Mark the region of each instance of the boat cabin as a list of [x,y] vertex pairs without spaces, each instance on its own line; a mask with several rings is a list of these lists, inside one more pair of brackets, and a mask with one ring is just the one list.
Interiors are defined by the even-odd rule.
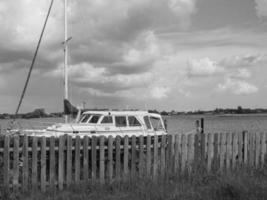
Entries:
[[117,135],[121,136],[130,135],[128,136],[137,135],[149,135],[147,134],[155,135],[155,134],[159,135],[166,134],[166,131],[161,115],[154,113],[150,113],[146,111],[87,111],[82,114],[78,116],[75,123],[62,124],[58,124],[47,128],[47,131],[56,135],[61,134],[73,134],[82,136],[87,135],[91,136],[94,135],[102,135],[109,136],[107,135],[117,136]]

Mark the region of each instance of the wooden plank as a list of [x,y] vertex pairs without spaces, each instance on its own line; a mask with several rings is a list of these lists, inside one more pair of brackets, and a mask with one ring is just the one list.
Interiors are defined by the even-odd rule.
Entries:
[[153,178],[156,179],[158,175],[158,136],[156,135],[154,135],[154,139],[153,143],[154,141],[153,152],[154,150],[153,155]]
[[194,159],[194,138],[195,140],[194,134],[190,134],[189,136],[188,134],[188,163],[190,167],[190,170],[193,163]]
[[202,134],[204,133],[200,134],[200,146],[201,152],[200,150],[201,154],[201,160],[202,162],[206,162],[206,139],[205,135],[207,134]]
[[238,141],[238,133],[233,133],[233,140],[232,151],[233,149],[232,158],[232,169],[233,169],[235,170],[237,165],[236,164],[238,160],[237,161],[238,157],[238,146],[239,148]]
[[212,168],[212,161],[214,157],[214,134],[210,133],[207,136],[208,143],[207,152],[207,171],[210,172]]
[[10,177],[9,179],[10,163],[10,154],[9,156],[10,150],[9,151],[10,147],[10,139],[9,135],[5,135],[4,138],[4,166],[3,174],[4,176],[4,186],[7,190],[9,187],[9,183]]
[[184,173],[187,163],[187,156],[188,140],[187,138],[188,136],[184,134],[182,136],[182,148],[181,163],[181,172]]
[[[44,135],[41,139],[41,191],[44,192],[46,191],[46,139]],[[51,152],[51,149],[50,150]]]
[[[265,134],[265,141],[264,142],[266,147],[266,150],[265,150],[265,155],[264,155],[264,164],[267,163],[267,135],[266,135],[267,133],[265,132],[264,134]],[[264,165],[264,166],[266,166]]]
[[260,143],[261,135],[259,133],[255,133],[255,141],[256,139],[255,144],[255,165],[256,169],[258,169],[260,164],[259,162],[260,160],[260,152],[261,148]]
[[92,137],[91,146],[91,160],[92,168],[91,166],[92,172],[92,181],[95,182],[96,180],[96,166],[97,168],[96,163],[96,150],[97,140],[96,136],[94,136]]
[[75,183],[78,184],[80,183],[80,148],[81,146],[80,141],[80,137],[78,136],[76,136],[75,141]]
[[166,135],[162,135],[161,142],[160,151],[161,149],[160,162],[160,173],[161,177],[164,177],[165,176],[165,172],[166,168],[165,165],[165,161],[166,145]]
[[68,135],[67,138],[67,153],[66,157],[67,161],[66,166],[67,164],[66,169],[66,183],[68,188],[71,184],[72,180],[72,136]]
[[249,156],[248,161],[249,159],[249,165],[250,167],[254,167],[254,163],[255,155],[254,156],[255,150],[254,152],[255,148],[254,150],[255,144],[254,146],[255,140],[254,133],[250,132],[249,135]]
[[116,151],[116,157],[115,168],[116,180],[120,180],[120,178],[121,172],[120,174],[121,166],[121,156],[120,158],[121,150],[120,152],[121,138],[118,136],[117,135],[115,139]]
[[108,166],[108,178],[109,182],[111,182],[113,178],[113,138],[114,137],[110,136],[108,138],[108,161],[107,166],[108,164],[107,168]]
[[29,172],[28,159],[29,161],[28,154],[28,147],[29,149],[28,142],[28,136],[26,135],[24,135],[23,140],[22,158],[23,162],[22,175],[22,185],[23,191],[27,191],[28,189],[28,182]]
[[88,169],[89,171],[88,164],[88,136],[84,136],[83,141],[83,179],[86,183],[87,182],[89,178],[88,174],[89,176]]
[[59,190],[62,190],[63,189],[64,179],[64,149],[65,135],[64,137],[63,135],[59,137],[59,141],[58,154],[58,186]]
[[226,170],[229,171],[231,166],[232,152],[232,133],[227,133],[226,138]]
[[170,174],[173,174],[174,172],[174,165],[175,159],[174,158],[175,144],[175,134],[172,134],[171,137],[171,150],[170,165],[171,165],[170,170]]
[[214,135],[214,153],[213,160],[213,164],[212,168],[213,172],[216,172],[218,170],[219,166],[219,153],[220,149],[219,140],[219,135],[220,134],[216,133]]
[[124,154],[123,163],[123,167],[124,173],[123,171],[124,176],[124,180],[125,182],[128,178],[129,174],[129,165],[128,167],[129,159],[129,137],[126,135],[124,138],[124,147],[122,148],[124,148],[123,152],[124,150],[123,156]]
[[145,169],[144,164],[144,138],[142,134],[139,138],[139,177],[143,177],[144,173],[144,167]]
[[13,157],[14,161],[13,162],[13,184],[15,188],[15,190],[17,190],[19,185],[19,138],[16,134],[14,137]]
[[248,164],[248,132],[246,131],[244,132],[243,133],[244,146],[243,155],[243,160],[244,164]]
[[50,165],[49,170],[49,176],[50,184],[50,188],[53,192],[55,189],[56,182],[55,175],[55,166],[56,168],[55,163],[55,137],[53,136],[51,137],[50,138],[50,155],[49,153],[50,158],[49,167]]
[[175,138],[174,153],[174,173],[178,173],[178,172],[180,168],[180,159],[181,155],[180,157],[181,151],[181,134],[177,134],[176,136],[175,134]]
[[37,188],[37,181],[38,181],[37,177],[38,173],[37,168],[37,157],[38,149],[37,151],[38,145],[38,139],[37,137],[33,137],[32,140],[32,167],[31,165],[32,169],[32,174],[31,179],[32,177],[31,183],[32,181],[32,186],[33,190],[36,190]]
[[260,167],[263,168],[265,163],[266,146],[266,141],[265,143],[266,139],[266,135],[265,133],[261,133],[261,139],[260,137],[261,142],[260,153]]
[[166,166],[165,164],[166,170],[166,174],[168,175],[172,173],[173,163],[172,152],[171,148],[172,150],[172,136],[173,135],[169,134],[165,137],[167,137],[166,148],[166,162],[165,160]]
[[225,165],[226,153],[226,134],[222,133],[220,135],[220,154],[219,152],[220,156],[220,170],[222,173],[225,169]]
[[136,136],[132,136],[131,139],[131,178],[134,179],[136,178]]
[[243,165],[244,159],[244,141],[243,132],[239,132],[241,133],[238,133],[238,167],[241,167]]
[[[195,145],[194,149],[195,161],[197,163],[196,167],[202,160],[201,151],[201,136],[198,132],[198,134],[195,134]],[[180,155],[180,159],[181,161],[181,157]],[[181,152],[182,154],[182,151]]]
[[105,138],[104,136],[100,136],[100,146],[99,144],[100,150],[100,160],[99,158],[100,162],[99,164],[100,166],[100,173],[99,175],[100,179],[100,183],[103,184],[105,183],[105,151],[104,146]]
[[151,175],[151,137],[149,134],[146,138],[146,171],[147,177],[150,177]]

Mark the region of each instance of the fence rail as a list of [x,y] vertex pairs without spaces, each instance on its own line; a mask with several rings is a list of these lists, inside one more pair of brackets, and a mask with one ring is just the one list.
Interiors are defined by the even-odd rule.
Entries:
[[40,189],[44,191],[48,189],[62,189],[71,185],[90,181],[103,183],[115,181],[122,181],[130,179],[134,180],[138,177],[146,177],[154,179],[162,178],[167,175],[189,173],[200,163],[204,166],[205,170],[224,172],[242,167],[261,168],[266,164],[266,133],[252,133],[244,132],[242,133],[234,133],[194,134],[186,135],[182,134],[158,136],[122,137],[118,137],[114,138],[110,136],[108,138],[103,136],[90,138],[86,136],[82,139],[78,136],[74,139],[70,136],[65,135],[58,138],[33,137],[25,136],[21,137],[17,136],[4,136],[0,138],[0,186],[15,189],[21,189],[25,191],[31,189]]

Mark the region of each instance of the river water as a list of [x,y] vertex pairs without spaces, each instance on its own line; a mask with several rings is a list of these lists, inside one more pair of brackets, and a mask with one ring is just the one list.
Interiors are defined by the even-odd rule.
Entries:
[[[162,117],[167,120],[168,132],[177,134],[182,133],[187,133],[195,131],[195,121],[201,119],[199,118],[204,118],[204,131],[212,133],[219,132],[239,132],[244,130],[256,132],[267,132],[267,114],[251,114],[247,115],[189,115],[167,116]],[[29,128],[36,127],[43,128],[57,122],[63,122],[63,118],[39,118],[37,119],[28,119],[30,120],[22,119],[18,120],[20,126],[24,128]],[[0,120],[0,123],[2,130],[6,128],[8,123],[11,120]]]

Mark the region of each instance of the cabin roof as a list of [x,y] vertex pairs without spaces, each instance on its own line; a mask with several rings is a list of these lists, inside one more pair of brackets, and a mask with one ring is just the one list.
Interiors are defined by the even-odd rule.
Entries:
[[154,113],[150,113],[147,111],[86,111],[82,113],[85,114],[94,114],[107,115],[111,114],[109,115],[130,115],[139,116],[137,115],[142,116],[146,115],[155,116],[161,116],[158,114]]

